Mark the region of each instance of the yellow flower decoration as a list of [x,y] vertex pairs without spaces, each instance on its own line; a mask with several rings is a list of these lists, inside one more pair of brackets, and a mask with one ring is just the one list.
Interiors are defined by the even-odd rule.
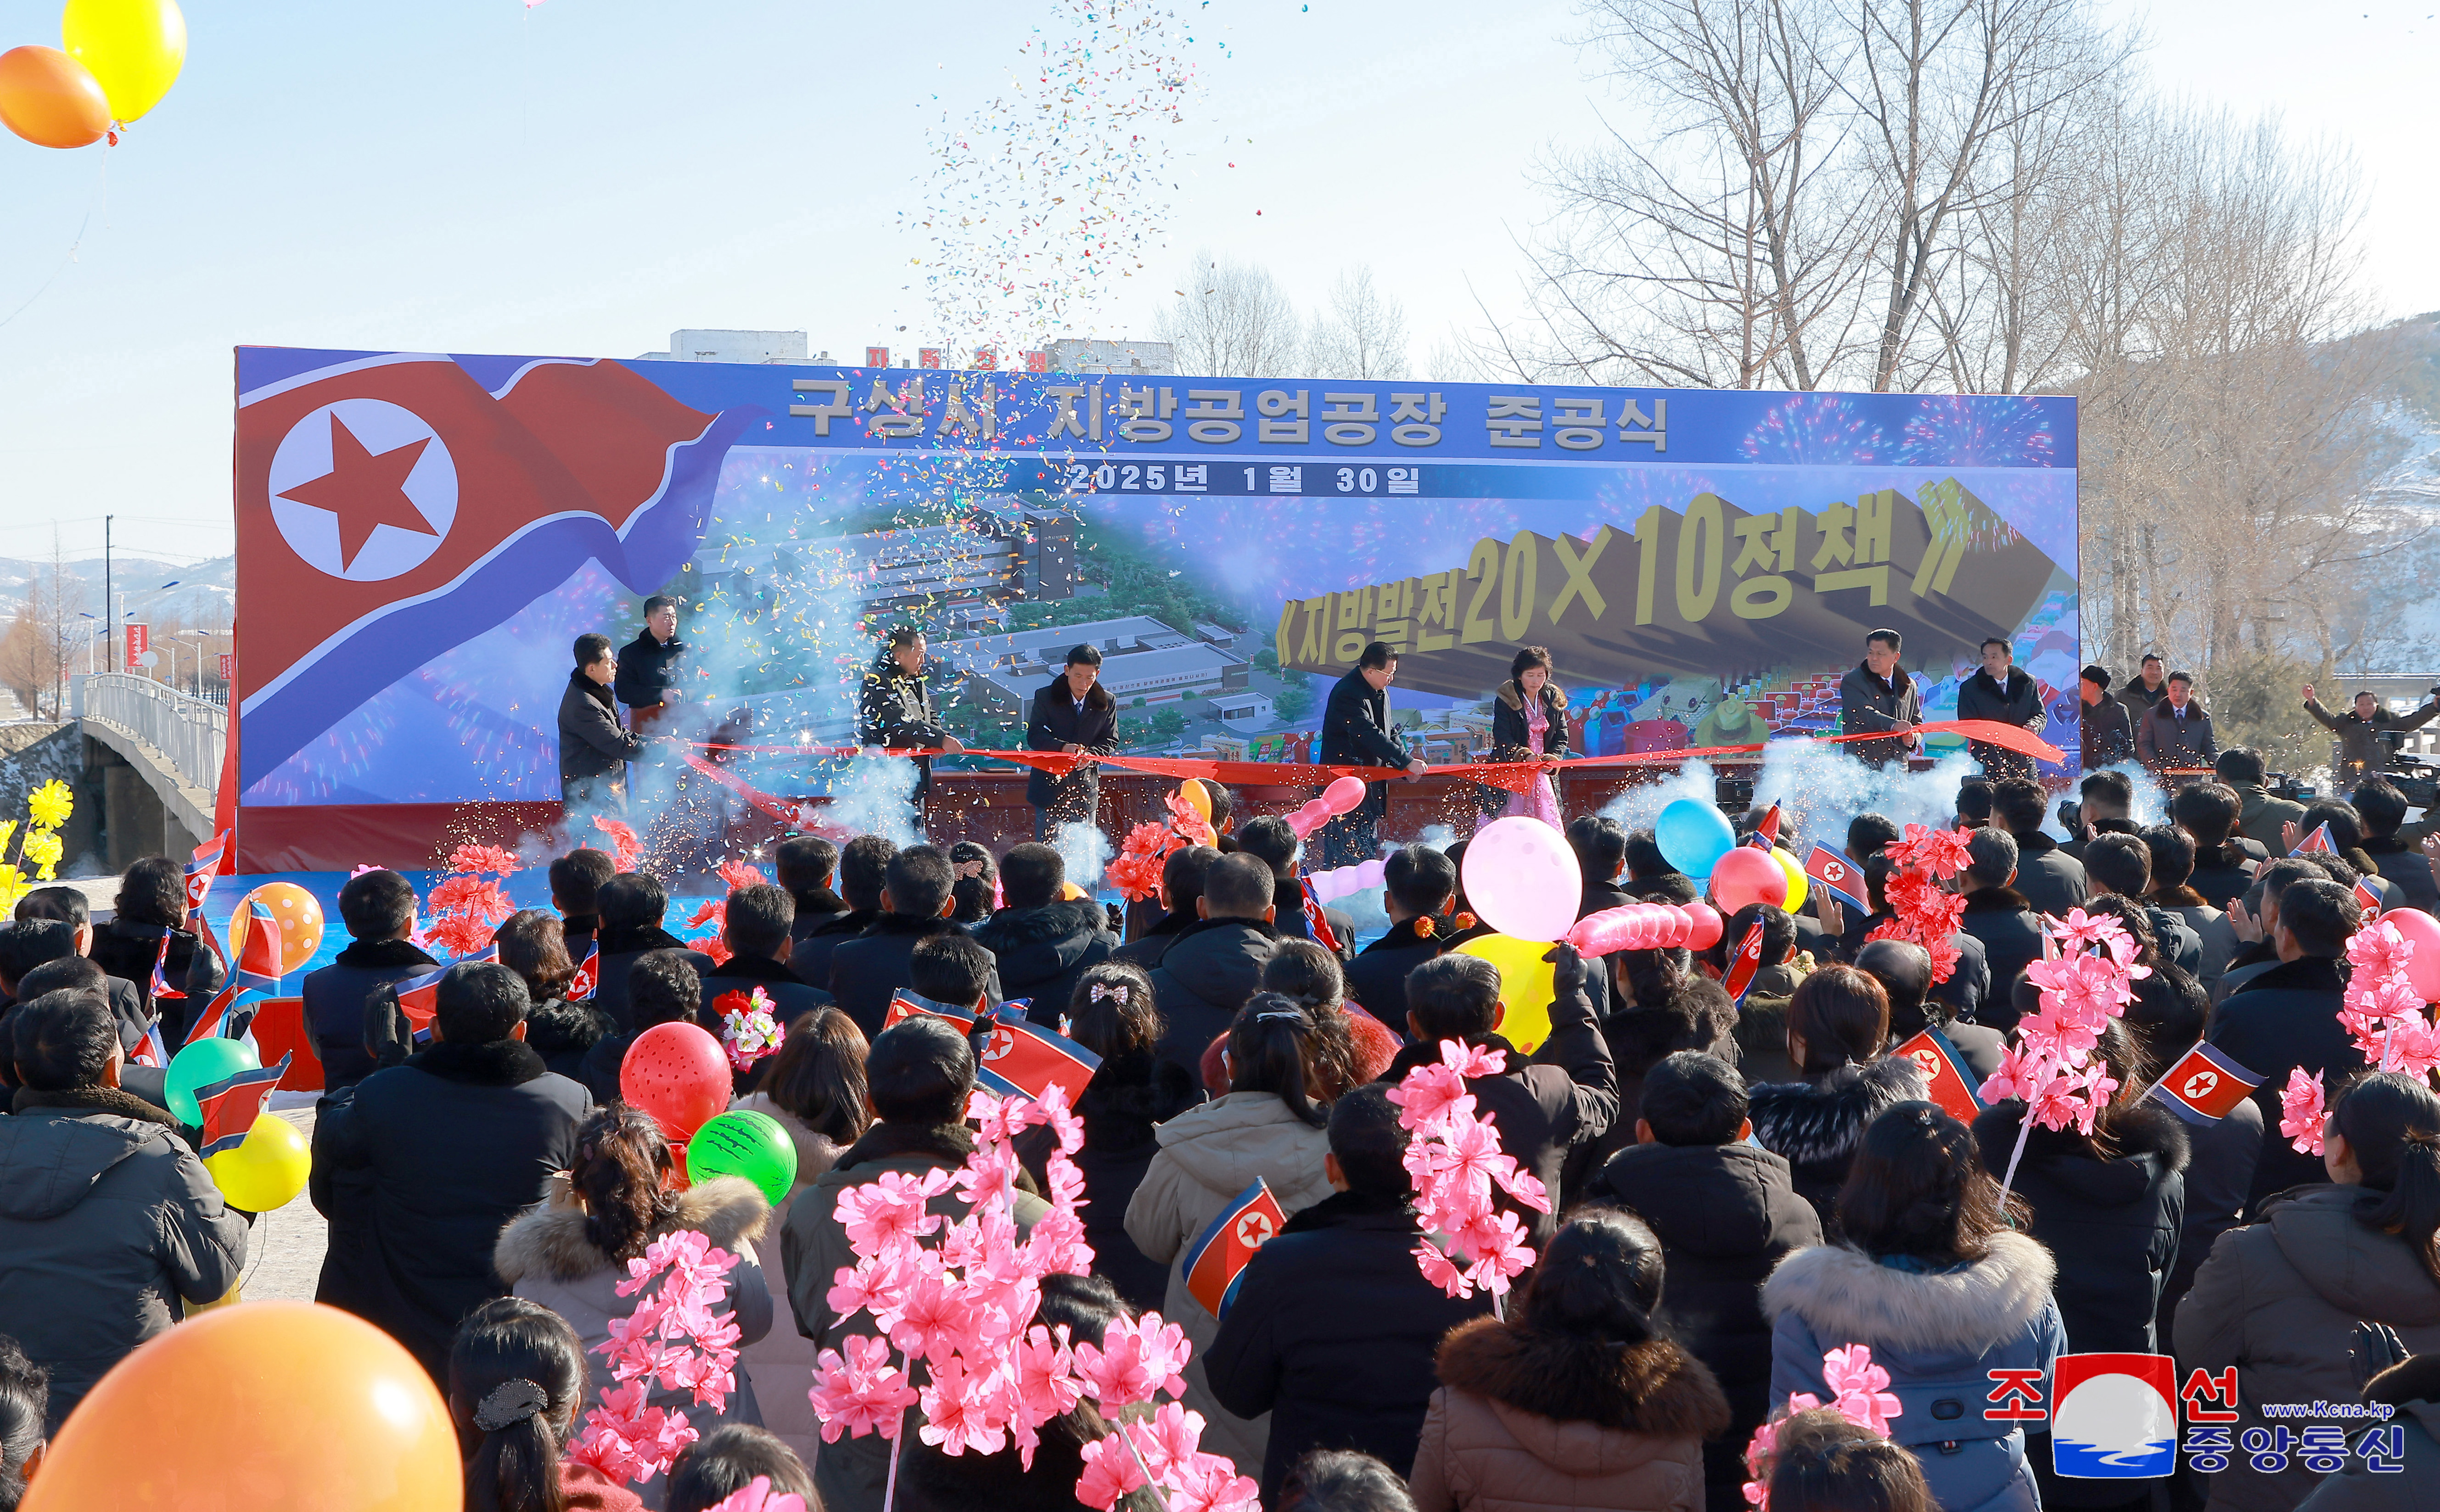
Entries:
[[17,821],[13,819],[0,821],[0,853],[4,853],[9,841],[13,836],[17,826]]
[[32,824],[38,829],[52,830],[63,824],[72,812],[73,801],[71,792],[62,781],[53,779],[28,796],[28,808]]
[[17,902],[32,890],[21,871],[14,865],[0,864],[0,909],[12,914]]
[[46,830],[37,830],[28,834],[24,844],[21,859],[38,868],[37,878],[47,883],[55,878],[55,868],[63,855],[63,843],[56,833]]

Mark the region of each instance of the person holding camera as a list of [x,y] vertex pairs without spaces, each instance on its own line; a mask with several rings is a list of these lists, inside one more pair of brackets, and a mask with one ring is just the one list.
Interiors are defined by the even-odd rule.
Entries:
[[2379,769],[2388,760],[2379,737],[2384,732],[2402,734],[2417,729],[2440,713],[2440,686],[2431,689],[2428,700],[2412,713],[2402,716],[2390,712],[2371,691],[2358,691],[2350,711],[2334,716],[2318,702],[2311,684],[2302,688],[2304,707],[2309,714],[2337,736],[2340,746],[2339,774],[2341,783],[2353,783],[2368,772]]

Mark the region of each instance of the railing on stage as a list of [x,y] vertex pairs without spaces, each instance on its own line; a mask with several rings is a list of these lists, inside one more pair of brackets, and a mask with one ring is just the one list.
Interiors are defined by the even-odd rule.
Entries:
[[208,795],[216,791],[227,742],[228,711],[223,706],[177,692],[153,679],[135,675],[104,674],[76,678],[75,716],[105,724],[156,750],[182,782]]

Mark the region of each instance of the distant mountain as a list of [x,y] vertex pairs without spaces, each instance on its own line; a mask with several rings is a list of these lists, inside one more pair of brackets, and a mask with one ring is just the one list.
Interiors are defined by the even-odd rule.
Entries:
[[[117,554],[111,559],[109,579],[112,589],[121,595],[131,620],[142,621],[179,619],[197,629],[227,625],[234,607],[234,559],[230,555],[181,566],[132,554]],[[50,562],[0,557],[0,622],[16,614],[39,582],[48,582]],[[63,565],[69,577],[83,585],[83,612],[100,614],[105,574],[102,557],[70,560]]]

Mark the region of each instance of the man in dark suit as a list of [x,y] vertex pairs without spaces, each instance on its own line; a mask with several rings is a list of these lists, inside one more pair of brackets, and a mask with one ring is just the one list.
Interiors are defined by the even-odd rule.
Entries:
[[629,726],[639,730],[667,716],[683,698],[683,690],[678,686],[681,661],[690,648],[676,639],[678,600],[666,595],[655,595],[645,601],[646,629],[619,653],[613,688],[617,700],[630,707]]
[[[1335,684],[1325,704],[1319,763],[1403,769],[1409,780],[1420,778],[1428,765],[1408,751],[1401,733],[1390,721],[1386,691],[1396,675],[1397,659],[1390,646],[1377,640],[1364,646],[1356,668]],[[1371,782],[1363,803],[1317,831],[1325,869],[1362,863],[1378,854],[1376,828],[1388,806],[1386,782]]]
[[586,633],[574,641],[575,668],[563,693],[557,718],[563,804],[574,828],[580,810],[620,816],[626,808],[626,764],[643,753],[643,738],[620,725],[610,686],[617,673],[608,637]]
[[[1117,749],[1117,712],[1115,699],[1097,682],[1103,655],[1091,644],[1078,644],[1068,651],[1063,675],[1034,694],[1027,734],[1028,750],[1106,756]],[[1029,774],[1026,799],[1034,808],[1034,837],[1041,841],[1060,825],[1074,822],[1093,824],[1097,816],[1099,767],[1088,760],[1063,777],[1035,767]]]
[[[965,748],[961,741],[938,723],[928,700],[927,639],[920,629],[903,626],[890,631],[863,682],[859,696],[856,734],[860,744],[892,748],[956,753]],[[932,779],[929,755],[912,757],[920,777],[910,799],[921,816]]]
[[1868,633],[1863,663],[1843,675],[1839,685],[1842,734],[1886,731],[1896,738],[1850,742],[1847,747],[1867,764],[1878,767],[1919,747],[1920,738],[1912,730],[1922,720],[1920,697],[1910,676],[1897,665],[1903,637],[1895,629],[1880,628]]

